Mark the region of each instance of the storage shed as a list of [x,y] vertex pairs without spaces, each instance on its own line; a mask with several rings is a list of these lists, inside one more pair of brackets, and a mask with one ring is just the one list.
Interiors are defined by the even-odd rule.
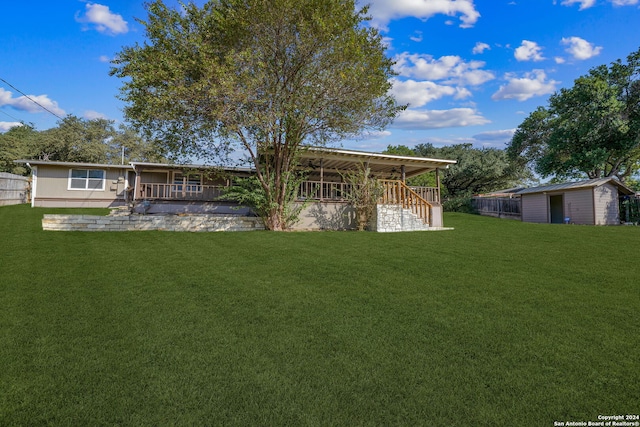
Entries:
[[631,195],[635,192],[613,178],[601,178],[569,183],[540,186],[521,190],[517,193],[521,198],[522,221],[537,223],[563,223],[597,225],[615,225],[620,224],[620,198],[626,195]]

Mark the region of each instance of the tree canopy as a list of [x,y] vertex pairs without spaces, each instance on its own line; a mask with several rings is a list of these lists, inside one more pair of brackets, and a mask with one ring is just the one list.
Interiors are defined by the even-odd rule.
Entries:
[[624,181],[635,173],[640,166],[640,51],[628,55],[626,64],[619,59],[609,66],[604,65],[591,69],[588,74],[575,80],[573,87],[563,89],[551,96],[547,107],[540,107],[526,118],[516,131],[507,149],[512,159],[531,165],[535,171],[544,177],[555,175],[560,178],[596,178],[614,176]]
[[368,19],[366,8],[358,10],[353,0],[210,0],[201,7],[192,4],[184,5],[182,10],[173,10],[158,0],[147,5],[149,19],[144,23],[148,40],[144,44],[124,48],[115,60],[112,74],[125,79],[120,96],[128,104],[124,112],[133,125],[164,144],[168,151],[176,156],[218,162],[232,150],[241,148],[255,165],[258,183],[269,208],[265,216],[266,226],[271,229],[285,229],[288,225],[287,208],[297,155],[304,145],[322,145],[354,135],[366,129],[383,129],[401,109],[389,94],[392,62],[386,55],[381,37],[375,30],[362,24]]
[[[524,165],[511,161],[504,150],[493,148],[475,148],[470,144],[459,144],[441,147],[436,147],[429,143],[418,145],[412,149],[405,146],[389,146],[386,151],[388,154],[413,155],[423,157],[452,159],[458,162],[441,171],[441,183],[444,188],[443,197],[449,199],[470,197],[471,195],[516,186],[524,180],[531,178],[530,174]],[[421,185],[421,183],[413,181],[411,185]]]
[[21,174],[28,173],[24,166],[13,162],[19,159],[34,159],[55,161],[86,162],[109,164],[121,164],[124,148],[124,161],[145,161],[156,162],[165,160],[161,152],[154,144],[138,135],[133,129],[123,126],[116,128],[113,121],[104,119],[97,119],[89,120],[70,115],[58,122],[57,127],[41,131],[35,130],[33,126],[27,125],[13,127],[5,133],[0,135],[0,171]]

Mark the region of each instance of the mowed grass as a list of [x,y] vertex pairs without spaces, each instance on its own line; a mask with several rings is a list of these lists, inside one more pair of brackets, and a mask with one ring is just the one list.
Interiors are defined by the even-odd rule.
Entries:
[[40,223],[43,213],[62,212],[20,206],[0,207],[0,425],[121,425],[356,426],[360,425],[491,426],[551,426],[556,421],[596,421],[598,415],[632,414],[640,411],[640,228],[539,225],[460,214],[447,214],[445,221],[454,231],[383,234],[350,232],[228,233],[117,232],[109,233],[43,232]]

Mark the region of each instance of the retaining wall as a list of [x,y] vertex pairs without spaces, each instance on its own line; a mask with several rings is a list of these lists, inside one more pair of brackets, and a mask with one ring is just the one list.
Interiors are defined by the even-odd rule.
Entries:
[[207,214],[182,216],[176,215],[131,215],[125,216],[121,215],[111,216],[77,215],[60,215],[44,214],[42,221],[43,230],[58,231],[131,231],[152,230],[175,231],[202,232],[229,231],[245,231],[264,230],[264,226],[260,218],[252,217],[207,215]]

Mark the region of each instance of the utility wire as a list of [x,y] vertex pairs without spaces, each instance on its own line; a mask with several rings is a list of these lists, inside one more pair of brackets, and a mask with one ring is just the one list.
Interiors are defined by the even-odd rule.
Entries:
[[56,117],[61,120],[63,120],[63,118],[58,115],[47,108],[23,92],[22,91],[11,84],[4,79],[0,77],[0,81],[4,82],[6,84],[10,87],[18,92],[37,105],[43,109]]
[[23,122],[23,121],[9,114],[2,110],[0,110],[0,112],[15,120],[17,120],[19,122]]

